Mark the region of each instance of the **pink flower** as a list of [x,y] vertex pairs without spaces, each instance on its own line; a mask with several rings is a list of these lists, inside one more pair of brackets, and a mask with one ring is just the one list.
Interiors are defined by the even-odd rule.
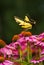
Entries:
[[0,56],[0,65],[13,65],[15,63],[11,61],[10,62],[9,58],[5,58],[4,56]]
[[1,52],[4,56],[4,57],[8,56],[9,58],[12,54],[12,50],[8,48],[5,47],[0,49],[0,54]]
[[18,50],[13,50],[13,55],[18,55]]
[[1,61],[0,65],[13,65],[14,63],[8,60],[6,60],[2,62]]
[[38,40],[40,40],[41,41],[43,37],[44,39],[44,32],[38,35]]
[[38,41],[33,45],[36,45],[42,48],[43,50],[44,48],[44,42]]
[[17,40],[18,42],[23,44],[26,43],[25,37],[21,37],[21,38]]
[[35,64],[41,62],[38,60],[31,60],[30,62]]
[[28,41],[32,43],[33,41],[34,43],[37,42],[37,35],[31,35],[33,36],[25,37],[26,41],[28,40]]
[[20,39],[21,37],[25,37],[21,34],[19,34]]
[[38,35],[40,36],[44,36],[44,32],[40,34]]
[[44,59],[44,57],[39,58],[41,59],[35,60],[37,59],[32,59],[30,62],[35,64],[43,61]]
[[42,55],[44,55],[44,48],[41,52]]
[[37,44],[42,47],[44,47],[44,42],[38,41]]
[[[12,54],[11,54],[14,59],[17,59],[19,56],[18,50],[16,46],[18,43],[17,42],[13,43],[12,43],[5,47],[12,50]],[[11,56],[10,55],[10,57],[11,57]]]
[[14,50],[15,48],[16,47],[12,47],[9,43],[9,45],[4,46],[9,49]]
[[10,44],[10,46],[14,47],[14,51],[16,54],[15,50],[19,51],[18,50],[18,45],[23,52],[25,50],[27,46],[27,41],[26,43],[25,37],[22,37],[15,42]]

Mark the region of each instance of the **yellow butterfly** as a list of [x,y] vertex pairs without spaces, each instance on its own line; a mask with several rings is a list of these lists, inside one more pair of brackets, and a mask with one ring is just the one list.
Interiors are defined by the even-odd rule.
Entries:
[[22,28],[27,29],[32,29],[32,24],[35,24],[37,22],[33,21],[35,22],[31,22],[27,16],[25,16],[24,20],[19,19],[18,17],[14,16],[14,20],[15,19],[18,24],[19,22],[19,26],[20,24]]

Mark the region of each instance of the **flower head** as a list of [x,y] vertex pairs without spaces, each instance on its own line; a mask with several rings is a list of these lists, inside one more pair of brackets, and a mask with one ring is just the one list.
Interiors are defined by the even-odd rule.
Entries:
[[6,59],[2,56],[0,56],[0,63],[4,61]]
[[38,35],[38,39],[39,41],[43,41],[44,39],[44,32]]
[[37,59],[33,59],[29,62],[36,64],[36,63],[40,63],[40,62],[44,61],[44,57],[42,57],[40,58],[36,60]]
[[12,38],[12,42],[18,41],[17,40],[21,37],[19,35],[14,35]]
[[15,64],[11,61],[7,59],[3,56],[0,56],[0,65],[12,65]]
[[44,42],[44,38],[42,38],[41,41]]
[[0,41],[0,48],[4,47],[6,44],[1,38]]
[[1,52],[4,56],[4,57],[8,56],[9,58],[12,54],[12,50],[8,48],[4,47],[0,49],[0,54]]
[[31,36],[33,34],[30,32],[23,31],[20,33],[24,36]]

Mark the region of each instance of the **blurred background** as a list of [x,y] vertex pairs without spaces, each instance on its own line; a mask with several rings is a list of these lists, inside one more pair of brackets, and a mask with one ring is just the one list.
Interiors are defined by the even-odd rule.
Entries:
[[44,32],[44,0],[0,0],[0,38],[4,40],[4,42],[5,40],[8,45],[10,43],[13,36],[13,35],[18,34],[22,31],[22,28],[15,22],[14,17],[15,16],[17,16],[23,19],[24,19],[24,17],[27,13],[30,18],[31,16],[31,19],[33,19],[37,22],[35,26],[33,26],[32,30],[29,30],[34,34],[39,34],[43,32]]

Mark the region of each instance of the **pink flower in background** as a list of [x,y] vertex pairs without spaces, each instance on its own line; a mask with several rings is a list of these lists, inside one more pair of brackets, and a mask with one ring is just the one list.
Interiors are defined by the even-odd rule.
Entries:
[[44,32],[40,34],[39,35],[39,36],[43,36],[44,38]]
[[33,45],[36,45],[40,47],[42,49],[44,49],[44,42],[38,41]]
[[15,63],[9,60],[3,56],[0,56],[0,65],[13,65]]
[[37,38],[38,38],[38,40],[42,41],[42,38],[44,38],[44,32],[40,34],[39,34]]
[[25,37],[23,37],[18,40],[19,44],[19,46],[20,46],[22,51],[24,51],[25,50],[27,46],[27,41],[26,43]]
[[20,43],[16,42],[18,41],[14,42],[13,42],[9,44],[8,48],[10,48],[14,50],[16,49],[16,45]]
[[8,56],[9,58],[12,54],[12,50],[8,48],[5,47],[0,49],[0,54],[1,52],[4,56],[4,57]]
[[19,34],[20,39],[21,37],[25,37],[21,34]]
[[18,42],[23,44],[26,43],[25,37],[21,37],[21,38],[17,40]]
[[41,52],[42,55],[44,55],[44,48]]
[[13,50],[13,55],[18,55],[18,48],[17,50]]
[[[9,45],[13,47],[14,47],[14,51],[13,49],[14,53],[16,53],[18,50],[18,45],[23,52],[25,50],[27,46],[27,41],[26,43],[25,37],[21,37],[21,38],[16,41],[17,42],[13,42]],[[16,52],[15,51],[16,49]],[[18,54],[18,53],[17,52],[17,54]]]
[[44,61],[44,57],[39,58],[41,59],[35,60],[37,59],[33,59],[29,62],[36,64],[36,63],[40,63],[40,62]]
[[38,45],[42,47],[44,47],[44,42],[38,41],[37,44]]
[[37,42],[37,35],[31,35],[33,36],[25,37],[26,41],[28,40],[30,43],[35,42],[33,43]]
[[37,45],[38,40],[37,39],[37,35],[33,35],[29,37],[25,37],[26,43],[28,41],[30,45],[30,47],[35,47],[33,46]]
[[[27,35],[27,31],[24,35],[20,34],[14,37],[15,40],[16,38],[15,43],[13,40],[12,43],[8,44],[10,45],[7,45],[4,47],[0,49],[0,56],[1,54],[2,53],[6,59],[7,55],[9,59],[10,58],[12,57],[15,61],[16,60],[20,59],[20,54],[21,52],[21,56],[22,60],[26,60],[24,59],[25,57],[27,61],[27,55],[30,55],[26,53],[31,52],[32,54],[32,61],[30,58],[30,63],[34,63],[34,64],[44,61],[44,56],[41,55],[44,55],[44,33],[43,33],[39,35],[29,35],[31,36]],[[12,65],[14,63],[8,60],[4,60],[4,62],[0,63],[0,65]],[[39,55],[39,54],[41,54],[40,58]],[[35,55],[33,55],[34,52]],[[25,36],[25,34],[26,34],[26,35]],[[30,48],[29,49],[29,47],[30,47]],[[28,52],[28,50],[29,50],[29,51]]]
[[15,48],[16,47],[12,47],[9,43],[9,45],[4,46],[8,49],[14,50]]
[[2,62],[1,61],[0,65],[13,65],[14,63],[12,61],[6,60]]

